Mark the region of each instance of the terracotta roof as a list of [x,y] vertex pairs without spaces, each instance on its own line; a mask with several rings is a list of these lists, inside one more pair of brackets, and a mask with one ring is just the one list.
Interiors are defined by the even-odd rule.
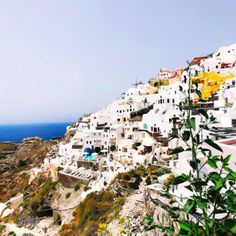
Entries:
[[191,61],[190,65],[199,65],[201,60],[203,60],[207,58],[207,56],[203,56],[201,57],[196,57]]

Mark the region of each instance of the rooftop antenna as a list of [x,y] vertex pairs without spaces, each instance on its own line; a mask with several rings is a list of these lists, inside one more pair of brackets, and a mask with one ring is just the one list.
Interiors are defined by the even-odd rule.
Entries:
[[135,86],[136,89],[138,85],[139,85],[137,77],[136,78],[136,82],[133,84],[131,85]]

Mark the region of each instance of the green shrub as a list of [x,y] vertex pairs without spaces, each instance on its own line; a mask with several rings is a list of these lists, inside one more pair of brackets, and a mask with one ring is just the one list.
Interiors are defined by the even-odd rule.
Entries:
[[171,185],[173,182],[175,178],[175,176],[173,175],[169,175],[163,182],[164,185],[167,186]]
[[171,170],[167,168],[161,168],[159,169],[155,172],[155,174],[158,178],[159,177],[167,173],[171,173]]
[[[208,112],[204,107],[208,106],[208,102],[202,98],[201,86],[198,85],[199,81],[195,80],[191,77],[192,72],[192,68],[188,66],[183,81],[189,87],[185,91],[181,85],[179,87],[180,91],[184,96],[178,105],[180,114],[174,118],[179,120],[177,126],[173,121],[173,126],[172,131],[178,130],[179,137],[186,145],[174,147],[169,153],[170,156],[185,152],[191,159],[189,163],[191,167],[187,174],[183,173],[175,177],[171,174],[164,182],[165,185],[160,195],[165,198],[164,202],[168,202],[167,206],[161,206],[167,211],[170,218],[164,222],[162,220],[155,222],[152,216],[147,216],[146,219],[147,224],[146,231],[155,229],[157,227],[166,235],[186,235],[197,236],[201,235],[208,236],[231,236],[236,235],[236,203],[235,199],[236,179],[236,174],[235,170],[230,168],[231,155],[224,156],[222,147],[210,138],[200,135],[204,130],[208,133],[218,123],[218,119]],[[185,198],[184,203],[178,196],[175,191],[181,183],[190,191]],[[191,89],[194,89],[199,99],[200,103],[196,103],[192,100]],[[197,114],[203,118],[200,124],[195,116]],[[203,173],[203,167],[209,170]],[[173,222],[179,223],[177,227]],[[213,150],[218,151],[215,155]],[[156,205],[160,204],[153,201]]]
[[2,235],[6,228],[6,226],[1,224],[0,227],[0,235]]
[[153,109],[153,105],[151,105],[145,108],[143,108],[137,111],[134,111],[130,113],[130,117],[133,118],[137,116],[143,116],[143,115],[148,113],[149,111]]
[[110,149],[112,152],[116,150],[116,146],[115,145],[111,145]]
[[140,184],[142,180],[143,179],[139,176],[137,176],[133,182],[129,182],[128,186],[129,184],[129,188],[134,189],[134,190],[138,189]]
[[123,179],[128,181],[132,179],[131,178],[130,175],[127,174],[123,176]]
[[10,232],[9,232],[8,236],[16,236],[16,233],[12,231]]
[[24,179],[29,177],[29,175],[25,172],[21,174],[20,177]]
[[54,222],[55,224],[60,225],[62,224],[62,222],[60,214],[57,213],[54,218],[55,219]]
[[64,236],[69,235],[78,235],[82,236],[91,235],[95,235],[98,228],[98,224],[102,222],[106,222],[107,220],[111,220],[111,213],[113,217],[117,216],[114,214],[120,211],[122,204],[124,204],[124,199],[120,197],[116,199],[112,192],[104,190],[96,194],[95,192],[88,194],[86,198],[79,205],[73,214],[74,218],[69,224],[63,225],[61,230],[60,235]]
[[27,165],[27,161],[25,160],[19,160],[18,164],[18,168],[21,168],[19,169],[26,167]]
[[151,180],[150,176],[147,176],[146,181],[145,179],[146,185],[150,185],[152,183]]
[[90,188],[91,187],[85,186],[84,187],[84,191],[88,191]]
[[53,182],[51,179],[47,179],[43,185],[39,188],[37,193],[35,194],[34,195],[31,202],[31,208],[35,210],[44,204],[45,200],[50,192],[51,190],[55,189],[57,182]]
[[80,182],[77,182],[74,188],[75,191],[78,191],[79,190],[81,186]]
[[70,191],[69,193],[66,194],[66,199],[68,199],[71,195]]

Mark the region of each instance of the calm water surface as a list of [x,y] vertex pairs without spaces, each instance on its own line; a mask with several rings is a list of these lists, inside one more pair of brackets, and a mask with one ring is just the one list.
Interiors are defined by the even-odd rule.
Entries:
[[68,123],[54,123],[34,124],[21,124],[1,125],[0,123],[0,142],[7,142],[5,141],[17,142],[21,141],[24,138],[29,137],[38,136],[44,140],[48,140],[54,137],[63,137],[65,133],[66,129],[67,126],[71,124],[72,123],[66,122]]

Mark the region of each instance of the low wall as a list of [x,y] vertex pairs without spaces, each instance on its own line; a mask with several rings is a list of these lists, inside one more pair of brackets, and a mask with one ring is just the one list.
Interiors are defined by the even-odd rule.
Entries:
[[80,161],[77,161],[78,168],[83,167],[87,169],[90,169],[96,171],[98,170],[98,163],[90,161],[80,160],[82,161],[78,160]]
[[71,175],[61,172],[58,173],[59,178],[59,182],[65,187],[70,188],[74,188],[76,184],[77,183],[79,182],[86,185],[89,183],[89,180],[87,180],[81,179]]

